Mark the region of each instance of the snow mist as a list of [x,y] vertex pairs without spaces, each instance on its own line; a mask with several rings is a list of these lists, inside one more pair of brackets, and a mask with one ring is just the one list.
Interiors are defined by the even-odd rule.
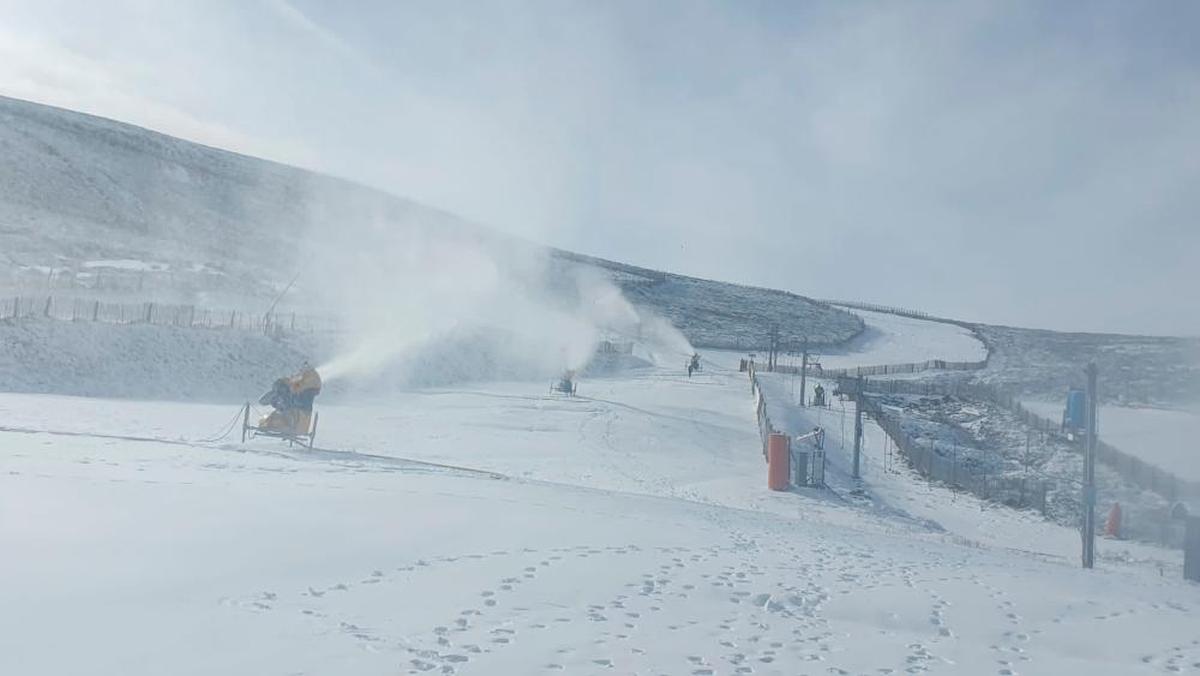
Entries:
[[322,306],[335,309],[341,331],[332,358],[317,366],[326,382],[345,381],[351,388],[431,385],[482,379],[523,379],[553,377],[567,369],[582,370],[589,364],[601,340],[633,341],[652,361],[680,360],[692,351],[687,339],[665,320],[633,307],[601,270],[559,260],[543,249],[456,223],[413,223],[380,218],[359,229],[318,232],[307,240],[309,270],[320,283],[309,291]]

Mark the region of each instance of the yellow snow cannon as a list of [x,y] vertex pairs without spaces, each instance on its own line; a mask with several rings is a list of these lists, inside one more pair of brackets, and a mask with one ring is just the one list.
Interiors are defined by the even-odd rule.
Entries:
[[322,386],[321,378],[314,368],[305,363],[297,373],[291,376],[277,379],[270,390],[259,399],[259,404],[271,406],[273,410],[259,419],[255,425],[250,424],[250,403],[244,406],[242,442],[249,437],[266,436],[288,440],[290,446],[296,443],[313,448],[319,415],[313,410],[313,403]]

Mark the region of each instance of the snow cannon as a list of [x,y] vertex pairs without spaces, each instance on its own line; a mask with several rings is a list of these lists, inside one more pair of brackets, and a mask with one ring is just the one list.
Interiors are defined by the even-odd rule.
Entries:
[[277,379],[271,388],[259,400],[259,404],[271,406],[273,410],[259,419],[255,425],[250,424],[250,403],[245,404],[243,419],[243,443],[248,437],[265,436],[287,440],[290,446],[297,443],[313,448],[319,415],[313,411],[313,403],[322,386],[321,378],[314,368],[305,363],[295,375]]
[[1083,389],[1071,387],[1068,392],[1062,420],[1062,432],[1072,441],[1084,438],[1086,431],[1086,394]]
[[575,396],[577,389],[577,384],[575,381],[575,371],[571,370],[567,370],[563,374],[561,378],[551,383],[550,388],[550,393],[553,394],[556,392],[568,396]]

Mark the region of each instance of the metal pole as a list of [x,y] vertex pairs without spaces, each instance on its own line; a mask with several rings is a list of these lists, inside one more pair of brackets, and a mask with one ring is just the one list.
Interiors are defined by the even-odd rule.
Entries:
[[1086,569],[1094,568],[1095,520],[1095,506],[1096,500],[1095,481],[1095,464],[1097,433],[1097,368],[1095,363],[1089,363],[1085,370],[1087,378],[1087,404],[1086,415],[1087,431],[1084,462],[1084,471],[1082,504],[1083,508],[1082,531],[1082,567]]
[[808,343],[807,338],[804,338],[803,345],[802,362],[800,388],[800,406],[802,407],[806,406],[806,377],[808,361]]
[[845,404],[844,399],[841,403],[841,429],[839,445],[840,449],[844,450],[845,432],[845,423],[846,417]]
[[863,428],[861,399],[863,395],[861,391],[856,394],[855,401],[855,421],[853,459],[853,479],[860,479],[860,457],[862,444]]

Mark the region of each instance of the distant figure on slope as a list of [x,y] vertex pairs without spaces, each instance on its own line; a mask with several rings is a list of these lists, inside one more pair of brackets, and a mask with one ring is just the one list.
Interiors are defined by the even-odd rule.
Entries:
[[819,382],[814,389],[814,395],[812,401],[812,406],[817,407],[823,407],[826,405],[825,394],[825,390]]
[[689,378],[696,372],[700,371],[700,357],[698,353],[694,353],[691,358],[687,366],[687,371]]

